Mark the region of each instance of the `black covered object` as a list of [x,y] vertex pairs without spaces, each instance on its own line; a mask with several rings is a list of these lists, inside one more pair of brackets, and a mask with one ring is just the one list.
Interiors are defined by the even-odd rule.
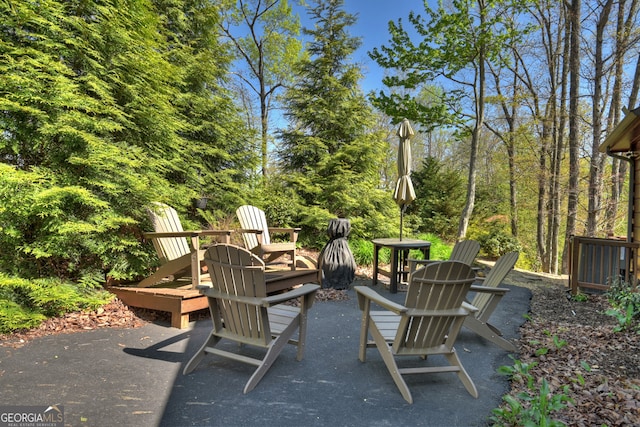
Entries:
[[347,239],[350,232],[350,220],[342,218],[338,218],[330,220],[327,230],[329,241],[322,250],[319,256],[319,268],[322,274],[322,288],[347,289],[354,279],[355,275],[356,264],[352,253],[348,245]]

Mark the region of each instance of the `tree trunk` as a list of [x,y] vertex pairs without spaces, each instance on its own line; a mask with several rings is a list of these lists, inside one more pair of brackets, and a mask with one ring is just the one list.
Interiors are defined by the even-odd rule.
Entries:
[[604,164],[606,159],[604,154],[599,151],[600,140],[601,142],[604,103],[602,87],[605,76],[603,52],[604,33],[608,23],[613,1],[607,0],[601,9],[601,13],[596,24],[596,34],[594,60],[593,98],[591,103],[592,107],[592,137],[591,158],[589,176],[588,207],[587,216],[586,235],[589,237],[595,237],[598,229],[598,224],[600,215],[603,184],[603,174]]
[[576,231],[578,205],[579,163],[579,141],[579,128],[580,62],[581,0],[565,1],[568,10],[568,21],[571,29],[569,66],[570,76],[569,99],[569,180],[568,195],[567,218],[562,266],[562,272],[566,274],[568,270],[569,244]]
[[[471,215],[472,215],[475,203],[476,182],[477,170],[477,159],[480,131],[484,123],[486,71],[486,47],[483,40],[480,40],[478,58],[477,85],[474,85],[475,97],[475,108],[476,118],[471,140],[469,167],[466,202],[460,219],[457,240],[463,240],[466,236]],[[484,0],[479,0],[478,5],[480,11],[479,15],[481,20],[480,27],[484,28],[485,13],[484,12],[485,7]]]

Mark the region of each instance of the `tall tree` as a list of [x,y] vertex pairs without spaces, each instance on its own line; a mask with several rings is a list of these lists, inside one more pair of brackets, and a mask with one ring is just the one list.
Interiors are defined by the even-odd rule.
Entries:
[[[607,85],[605,80],[610,80],[606,70],[607,62],[605,57],[614,58],[608,51],[604,39],[614,4],[613,0],[608,0],[603,2],[596,16],[594,50],[587,49],[593,62],[593,77],[589,80],[593,81],[592,101],[591,105],[592,129],[591,159],[590,164],[586,236],[594,237],[599,228],[599,220],[602,208],[603,175],[606,156],[598,150],[602,139],[606,106],[609,102],[607,98],[612,95],[606,92]],[[609,69],[615,70],[615,66]]]
[[223,21],[220,27],[225,35],[231,40],[243,65],[236,70],[236,76],[257,96],[259,108],[260,125],[261,167],[263,176],[267,175],[268,159],[270,114],[276,106],[275,96],[279,90],[290,84],[294,78],[292,66],[303,55],[301,42],[298,38],[300,29],[299,18],[293,12],[287,0],[238,0],[236,5],[225,12]]
[[238,187],[247,170],[255,167],[257,159],[255,152],[246,143],[246,136],[251,134],[251,128],[241,115],[242,104],[233,102],[234,92],[228,88],[231,82],[229,71],[233,55],[233,46],[223,43],[219,36],[218,27],[221,23],[224,3],[205,0],[153,0],[162,25],[161,30],[168,43],[164,56],[180,73],[180,78],[172,80],[172,84],[180,94],[173,101],[184,127],[179,134],[187,143],[182,148],[182,156],[190,161],[190,176],[189,187],[202,196],[211,196],[212,206],[222,209],[229,205],[238,205]]
[[279,154],[281,169],[286,172],[282,178],[302,197],[306,205],[318,207],[333,215],[350,217],[353,221],[387,212],[393,204],[390,196],[377,188],[379,183],[378,166],[383,160],[384,153],[383,134],[368,132],[374,125],[375,116],[358,85],[362,75],[358,66],[349,60],[361,41],[349,34],[349,27],[355,23],[356,17],[343,10],[343,0],[312,1],[309,10],[309,15],[314,24],[313,28],[305,28],[304,33],[311,38],[308,47],[310,57],[298,63],[298,82],[285,93],[285,117],[289,120],[290,126],[281,132],[281,147]]
[[522,101],[517,103],[522,111],[522,117],[529,121],[528,126],[531,130],[531,151],[537,153],[537,210],[535,216],[535,232],[536,252],[542,271],[549,272],[557,272],[558,245],[561,222],[561,207],[563,203],[563,165],[562,160],[565,156],[565,110],[567,87],[569,48],[569,27],[565,25],[566,17],[565,8],[556,2],[549,0],[535,0],[525,4],[527,14],[520,17],[528,18],[534,22],[539,30],[529,34],[513,51],[515,67],[509,67],[523,87]]
[[[425,106],[418,102],[409,93],[402,96],[379,93],[374,104],[390,115],[396,117],[401,113],[430,127],[445,124],[457,124],[461,130],[461,138],[470,138],[466,205],[461,213],[457,239],[465,238],[475,201],[478,147],[485,116],[486,74],[487,63],[500,60],[498,53],[512,35],[509,28],[503,25],[504,9],[509,7],[510,2],[490,0],[453,0],[447,9],[441,1],[435,11],[425,2],[426,19],[412,12],[409,16],[409,21],[420,39],[415,43],[400,21],[396,24],[390,21],[391,45],[374,49],[370,55],[378,64],[386,68],[404,71],[394,76],[385,77],[384,84],[389,87],[415,88],[419,85],[437,81],[445,87],[444,96],[441,103]],[[445,106],[450,106],[450,111],[445,111]]]
[[568,194],[567,217],[564,252],[562,264],[562,272],[568,272],[568,247],[571,236],[575,235],[578,210],[578,202],[580,162],[579,153],[580,146],[579,123],[580,69],[580,48],[581,16],[581,0],[564,0],[567,8],[568,24],[570,28],[570,43],[569,70],[570,74],[569,97],[569,169],[569,179]]

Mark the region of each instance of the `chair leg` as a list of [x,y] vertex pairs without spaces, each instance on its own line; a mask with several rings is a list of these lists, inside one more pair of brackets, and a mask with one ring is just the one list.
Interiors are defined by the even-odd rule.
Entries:
[[296,330],[299,325],[299,320],[294,320],[283,330],[281,334],[274,339],[268,349],[265,356],[246,384],[243,392],[246,394],[255,388],[255,387],[263,377],[271,366]]
[[459,368],[457,375],[467,390],[474,398],[478,398],[478,393],[475,385],[463,366],[454,348],[450,353],[445,354],[445,356],[450,365],[454,366]]
[[413,403],[411,392],[399,371],[396,361],[390,347],[376,326],[372,321],[370,327],[371,329],[371,333],[378,349],[388,370],[391,375],[393,380],[403,397],[409,404]]
[[[299,322],[298,330],[298,334],[297,353],[296,357],[297,361],[303,360],[306,343],[307,314],[306,307],[303,307],[300,312],[298,316],[298,324]],[[306,304],[306,302],[303,298],[302,305]]]
[[209,338],[203,344],[186,365],[183,371],[183,376],[193,371],[203,358],[206,354],[206,347],[213,347],[220,341],[220,337],[210,334]]
[[370,308],[371,302],[369,299],[365,299],[364,304],[362,318],[361,323],[361,327],[359,349],[359,359],[362,363],[366,361],[366,353],[368,341],[368,331],[370,319]]
[[481,321],[469,315],[465,320],[464,325],[467,328],[473,331],[482,337],[496,344],[505,350],[512,352],[518,351],[514,344],[503,337],[501,332],[491,325]]

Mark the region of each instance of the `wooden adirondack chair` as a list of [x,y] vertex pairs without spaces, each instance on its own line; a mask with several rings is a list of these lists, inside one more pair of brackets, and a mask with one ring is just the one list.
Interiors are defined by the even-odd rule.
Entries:
[[470,290],[477,292],[470,303],[465,303],[464,306],[468,308],[473,307],[477,309],[473,316],[469,316],[464,322],[464,326],[472,330],[481,336],[493,342],[508,351],[516,351],[515,345],[504,338],[502,332],[497,328],[489,323],[488,320],[498,305],[500,301],[509,289],[499,287],[507,275],[513,268],[519,256],[519,252],[515,251],[503,255],[498,259],[485,278],[476,278],[482,281],[482,285],[473,285]]
[[[471,240],[464,240],[456,243],[449,258],[450,261],[458,261],[470,266],[472,265],[480,250],[480,245],[477,241]],[[410,274],[420,265],[424,265],[438,261],[432,260],[428,260],[408,259]]]
[[176,211],[171,207],[165,204],[155,202],[147,210],[155,232],[142,233],[145,238],[151,240],[157,252],[161,265],[153,274],[140,282],[137,287],[149,287],[166,280],[174,280],[191,274],[193,289],[201,283],[201,267],[204,250],[200,248],[200,236],[220,236],[225,243],[230,241],[231,230],[196,230],[184,231]]
[[[385,364],[402,395],[410,403],[414,402],[402,374],[413,374],[443,372],[456,372],[468,392],[474,397],[478,398],[478,393],[473,382],[462,365],[453,346],[465,319],[475,308],[462,308],[464,299],[474,280],[474,273],[468,265],[455,261],[446,261],[430,264],[415,271],[411,278],[404,306],[393,302],[381,296],[371,288],[359,286],[355,287],[357,293],[359,306],[363,313],[359,350],[359,360],[366,362],[366,348],[376,346],[380,352]],[[439,355],[444,355],[450,366],[406,368],[398,368],[395,357],[400,356],[420,356]],[[375,303],[389,311],[371,311],[371,303]],[[374,341],[367,340],[370,333]]]
[[[184,374],[191,372],[208,353],[257,366],[257,368],[245,386],[244,393],[248,393],[256,386],[288,342],[297,345],[297,361],[302,360],[304,351],[306,334],[307,312],[312,306],[319,285],[306,284],[287,292],[267,297],[265,279],[265,265],[260,258],[243,248],[227,244],[218,244],[207,249],[204,259],[212,278],[212,286],[200,286],[201,293],[208,297],[213,326],[210,336],[184,368]],[[236,342],[266,349],[266,354],[262,360],[215,348],[221,339],[228,339]],[[278,304],[301,297],[300,307]],[[299,335],[294,340],[294,335],[297,330]]]
[[[284,255],[289,255],[291,259],[291,270],[296,270],[296,242],[300,228],[280,228],[268,227],[267,221],[264,211],[256,207],[249,205],[243,205],[236,210],[236,214],[239,220],[242,230],[240,230],[246,248],[257,255],[267,263],[270,263]],[[284,233],[289,235],[289,241],[280,243],[271,243],[271,233]]]

